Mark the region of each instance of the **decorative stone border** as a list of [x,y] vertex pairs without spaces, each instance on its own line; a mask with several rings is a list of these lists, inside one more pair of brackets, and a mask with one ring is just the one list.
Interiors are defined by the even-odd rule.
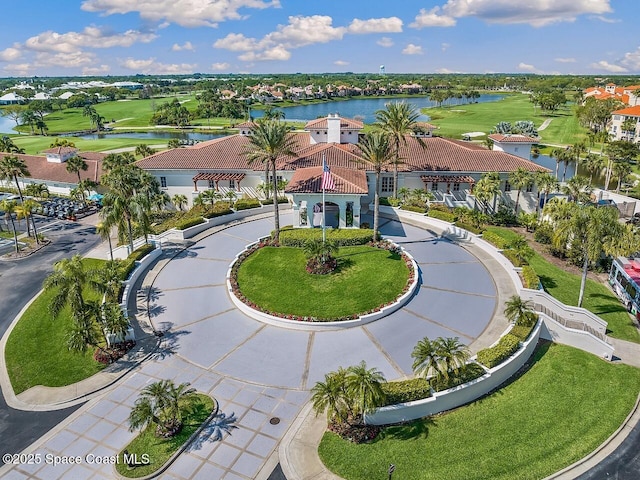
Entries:
[[232,301],[237,308],[248,316],[264,323],[286,328],[309,331],[324,330],[333,330],[357,327],[374,321],[384,317],[398,310],[408,303],[418,287],[420,274],[417,264],[411,255],[401,247],[391,241],[390,243],[397,248],[409,259],[413,273],[413,279],[407,290],[392,303],[381,307],[376,311],[368,314],[362,315],[355,319],[351,320],[321,322],[317,321],[292,320],[265,313],[251,307],[238,298],[234,293],[231,281],[233,267],[245,254],[254,250],[266,237],[246,246],[242,252],[238,253],[227,271],[226,278],[228,293]]

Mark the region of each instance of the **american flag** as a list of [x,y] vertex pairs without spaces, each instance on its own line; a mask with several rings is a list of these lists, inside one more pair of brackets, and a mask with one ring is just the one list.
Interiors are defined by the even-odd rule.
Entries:
[[321,186],[322,190],[335,190],[335,184],[331,175],[330,169],[327,163],[325,158],[323,156],[323,168],[322,181]]

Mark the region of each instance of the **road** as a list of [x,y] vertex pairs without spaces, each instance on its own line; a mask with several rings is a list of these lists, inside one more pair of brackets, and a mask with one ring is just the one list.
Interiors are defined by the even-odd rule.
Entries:
[[[56,261],[77,254],[84,254],[96,245],[100,240],[91,224],[95,220],[95,216],[86,218],[80,223],[39,218],[36,223],[39,231],[44,231],[46,236],[53,242],[35,254],[20,260],[8,261],[0,261],[0,336],[4,335],[12,321],[24,306],[41,288],[42,282],[52,270],[52,266]],[[16,410],[8,407],[3,396],[0,396],[0,454],[20,452],[64,419],[79,407],[49,412],[33,412]]]

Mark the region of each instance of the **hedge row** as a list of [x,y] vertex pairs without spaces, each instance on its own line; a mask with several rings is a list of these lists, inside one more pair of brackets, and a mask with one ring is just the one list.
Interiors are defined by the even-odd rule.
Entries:
[[[200,218],[195,218],[186,220],[177,224],[174,228],[178,230],[184,230],[188,228],[205,222],[205,219],[202,217],[198,217]],[[208,212],[212,214],[215,212]]]
[[464,368],[460,370],[458,375],[450,374],[448,379],[440,378],[432,379],[431,384],[432,388],[437,392],[443,391],[471,381],[484,375],[486,372],[478,363],[472,362],[473,363],[466,364]]
[[533,325],[531,326],[518,325],[514,325],[509,332],[509,334],[514,336],[523,342],[528,338],[533,329]]
[[225,208],[227,209],[221,209],[208,212],[204,213],[203,216],[205,219],[209,219],[233,213],[233,211],[229,208]]
[[520,339],[510,333],[504,335],[495,346],[485,349],[479,351],[477,355],[477,361],[489,368],[493,368],[506,360],[516,352],[520,345]]
[[522,275],[524,286],[525,288],[534,289],[538,289],[540,284],[540,280],[534,269],[529,265],[525,265],[522,269]]
[[[338,246],[344,246],[363,245],[373,240],[373,231],[370,229],[326,229],[326,239],[336,242]],[[306,228],[292,229],[280,229],[280,244],[286,246],[299,247],[303,247],[307,241],[316,239],[318,240],[322,238],[322,229],[316,229]]]
[[493,232],[489,231],[485,231],[482,238],[493,245],[499,249],[503,249],[507,248],[509,242],[505,239],[499,235]]
[[455,215],[449,212],[438,210],[431,208],[428,213],[428,216],[434,218],[438,219],[452,223],[455,221]]
[[[272,205],[273,203],[273,198],[268,198],[270,199],[265,199],[261,200],[261,203],[264,205]],[[288,198],[286,197],[278,197],[278,204],[284,203],[288,203]]]
[[236,211],[254,208],[258,208],[262,205],[258,199],[254,198],[244,198],[236,201],[234,207]]
[[520,267],[524,265],[520,258],[517,257],[514,251],[515,250],[507,249],[502,251],[502,254],[509,259],[512,264],[516,267]]
[[411,205],[402,205],[400,208],[403,210],[410,211],[423,214],[427,212],[427,208]]
[[389,382],[381,384],[382,389],[386,396],[385,405],[393,405],[427,398],[431,396],[431,390],[428,381],[423,378],[417,378],[408,380]]
[[[154,250],[154,246],[150,244],[146,244],[133,251],[122,263],[122,279],[123,281],[128,279],[135,268],[136,265],[135,262],[140,260],[149,253]],[[122,295],[124,290],[124,285],[121,285],[118,294],[118,299],[119,303],[122,299]]]
[[455,225],[470,232],[478,235],[483,233],[483,229],[475,227],[475,226],[464,222],[458,221],[456,221]]

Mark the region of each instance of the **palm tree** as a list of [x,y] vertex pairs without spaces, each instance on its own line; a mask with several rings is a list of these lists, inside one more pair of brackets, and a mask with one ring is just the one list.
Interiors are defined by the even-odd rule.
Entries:
[[509,179],[511,183],[517,190],[517,194],[515,206],[515,213],[517,216],[519,204],[519,200],[522,188],[528,186],[532,181],[532,173],[528,171],[521,167],[518,168],[518,169],[509,173]]
[[594,174],[599,174],[606,167],[606,163],[603,157],[598,155],[589,153],[585,159],[585,167],[590,174],[589,181],[589,185],[591,185],[593,181]]
[[94,120],[97,114],[97,112],[94,106],[90,104],[88,104],[84,106],[82,114],[84,117],[88,117],[90,121],[90,130],[93,130]]
[[561,155],[564,150],[557,148],[551,150],[550,155],[549,153],[550,158],[554,158],[556,162],[555,175],[556,181],[558,178],[559,164],[560,164],[562,160]]
[[8,219],[11,221],[13,234],[14,237],[15,251],[17,255],[19,252],[19,247],[16,229],[15,224],[13,217],[13,213],[15,213],[17,202],[8,200],[4,200],[0,201],[0,210],[4,211],[5,221]]
[[96,320],[102,317],[102,310],[100,304],[96,302],[90,301],[83,305],[82,309],[74,315],[74,320],[70,330],[66,336],[68,349],[80,352],[86,352],[88,346],[96,347],[103,351],[105,350],[100,346],[100,342],[103,338],[102,334],[99,329]]
[[435,348],[440,366],[439,370],[444,378],[448,379],[451,373],[457,375],[465,366],[470,357],[470,353],[467,347],[459,341],[459,337],[447,338],[440,337],[435,340]]
[[392,144],[392,139],[389,135],[382,131],[374,131],[366,134],[358,144],[362,161],[370,164],[374,171],[375,177],[374,202],[374,214],[373,235],[374,241],[378,239],[379,217],[379,204],[380,176],[383,168],[399,160]]
[[[398,165],[400,162],[400,147],[407,145],[406,135],[414,132],[417,127],[417,122],[420,117],[420,112],[413,106],[403,101],[401,102],[390,102],[385,105],[386,108],[375,112],[376,124],[381,130],[390,136],[393,149],[394,157],[393,163],[394,167],[393,197],[397,199],[398,181]],[[420,145],[424,148],[427,147],[421,138],[417,137]]]
[[25,194],[36,197],[41,200],[49,196],[49,191],[47,185],[43,183],[31,183],[25,186]]
[[155,153],[155,150],[148,145],[146,144],[139,144],[135,149],[135,155],[143,157],[147,157]]
[[211,208],[217,200],[221,198],[221,194],[216,191],[212,189],[208,190],[206,190],[200,193],[198,196],[202,200],[204,204],[209,204]]
[[38,246],[40,243],[34,217],[32,211],[41,205],[33,199],[25,199],[21,204],[16,207],[16,212],[19,218],[25,218],[27,225],[27,232],[30,236],[29,229],[29,221],[30,219],[33,229],[34,233],[34,237]]
[[438,346],[436,342],[424,336],[415,346],[410,356],[414,359],[412,366],[413,371],[417,375],[427,378],[430,376],[439,376],[441,375],[438,350]]
[[54,271],[46,279],[43,285],[45,291],[55,289],[55,293],[49,306],[52,316],[57,317],[61,309],[67,304],[70,306],[73,317],[78,319],[82,317],[85,312],[85,302],[83,292],[83,288],[88,280],[88,272],[84,264],[80,255],[75,255],[71,259],[67,258],[60,261],[54,264]]
[[620,193],[620,189],[623,182],[632,171],[631,164],[625,161],[618,161],[613,163],[612,171],[614,175],[618,180],[616,189],[616,193]]
[[106,301],[114,302],[117,301],[119,292],[122,285],[122,281],[124,270],[124,266],[120,260],[112,260],[105,263],[99,268],[89,272],[89,283],[93,289],[100,293],[104,294]]
[[401,197],[403,202],[406,202],[407,198],[410,194],[410,189],[404,186],[400,188],[399,188],[397,194],[398,192],[399,197]]
[[551,173],[547,172],[536,172],[537,197],[536,210],[536,215],[538,215],[540,211],[540,195],[544,193],[542,205],[546,205],[548,200],[548,196],[550,192],[558,189],[559,185],[556,178]]
[[182,211],[184,207],[188,204],[188,201],[186,196],[182,194],[177,194],[172,197],[172,201],[174,205],[178,210]]
[[336,421],[341,423],[346,421],[350,412],[350,408],[346,388],[347,371],[341,367],[338,371],[325,374],[324,382],[318,381],[311,390],[312,394],[311,402],[316,415],[326,411],[328,422]]
[[562,188],[563,192],[568,196],[570,201],[584,203],[589,201],[592,188],[586,177],[580,175],[576,175],[569,180]]
[[37,118],[35,113],[31,110],[27,110],[22,111],[21,117],[21,121],[23,125],[29,125],[31,130],[31,135],[34,135],[35,131],[34,132],[34,127],[36,123]]
[[110,256],[110,260],[113,261],[114,260],[113,256],[113,252],[111,238],[111,231],[112,225],[108,223],[106,219],[96,225],[96,233],[98,233],[103,240],[107,239],[108,243]]
[[534,310],[534,306],[533,302],[523,300],[519,295],[512,295],[505,303],[504,316],[512,323],[519,324],[519,322],[532,314]]
[[338,249],[337,243],[329,240],[324,242],[320,239],[311,239],[304,242],[303,250],[306,256],[311,259],[317,259],[324,263],[327,259],[331,258],[333,254],[335,254]]
[[356,415],[362,415],[381,405],[384,402],[385,394],[380,385],[386,381],[382,373],[374,368],[368,369],[366,364],[363,360],[359,365],[349,367],[346,379],[346,387],[352,402],[353,410]]
[[521,263],[519,264],[525,264],[534,256],[535,252],[529,245],[525,237],[521,235],[517,235],[509,244],[509,248],[512,252],[514,257]]
[[183,383],[177,386],[170,380],[160,380],[149,385],[143,389],[129,416],[129,427],[131,431],[153,424],[157,424],[162,435],[173,436],[179,432],[182,425],[180,404],[185,400],[191,398],[196,394],[196,390],[189,387],[189,383]]
[[[294,154],[293,150],[294,146],[294,139],[289,133],[289,128],[283,123],[276,120],[265,120],[267,121],[258,122],[252,131],[245,154],[247,158],[248,165],[258,162],[264,164],[268,164],[273,174],[272,179],[273,191],[277,192],[278,182],[276,173],[277,161],[282,157]],[[274,201],[274,240],[278,243],[280,229],[279,208],[277,198]]]
[[0,162],[0,180],[7,180],[14,179],[19,195],[21,201],[23,201],[23,195],[18,181],[18,177],[30,177],[30,173],[24,161],[16,156],[5,156]]
[[[87,171],[88,167],[87,163],[81,157],[77,156],[73,156],[66,161],[65,167],[68,173],[76,173],[78,180],[78,184],[80,184],[82,180],[81,178],[80,171]],[[81,189],[82,200],[85,200],[84,192]]]
[[573,153],[570,147],[565,148],[567,149],[561,151],[557,158],[560,161],[564,164],[563,173],[561,181],[563,183],[565,182],[568,166],[575,158]]
[[13,141],[11,137],[4,135],[0,138],[0,152],[11,153],[16,153],[23,154],[25,153],[24,149],[17,146]]

